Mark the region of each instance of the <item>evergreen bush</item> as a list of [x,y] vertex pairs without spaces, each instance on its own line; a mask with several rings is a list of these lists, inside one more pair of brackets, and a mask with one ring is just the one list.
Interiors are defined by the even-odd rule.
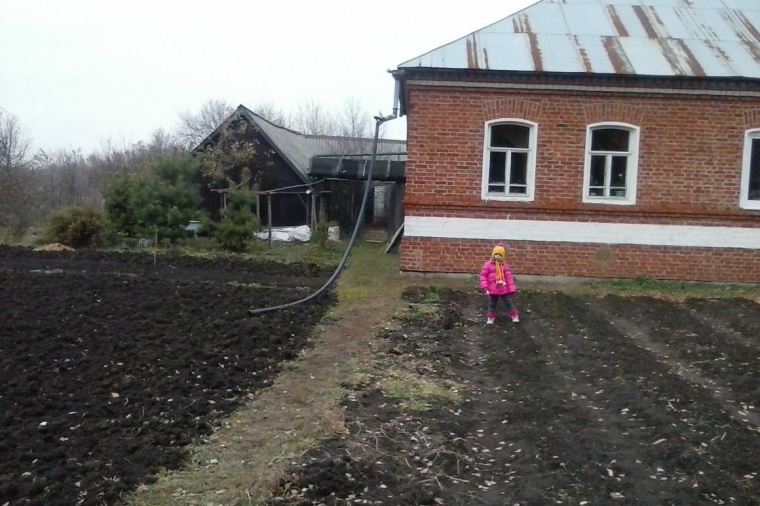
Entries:
[[106,231],[106,219],[100,210],[90,206],[78,206],[62,210],[54,214],[50,220],[47,231],[50,238],[53,242],[58,242],[75,248],[99,246],[102,242]]
[[230,191],[227,197],[227,208],[221,212],[221,221],[213,227],[213,235],[224,249],[235,252],[242,252],[246,250],[252,241],[254,232],[260,229],[260,225],[256,217],[251,210],[254,200],[253,194],[249,190],[239,188]]

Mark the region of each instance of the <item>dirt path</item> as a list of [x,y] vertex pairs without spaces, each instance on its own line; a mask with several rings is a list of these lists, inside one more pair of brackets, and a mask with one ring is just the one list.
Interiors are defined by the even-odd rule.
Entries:
[[315,344],[287,365],[271,386],[258,392],[247,405],[235,412],[203,445],[195,448],[187,468],[162,477],[156,484],[141,488],[128,502],[133,505],[233,505],[262,504],[273,494],[280,494],[282,490],[278,483],[290,465],[325,439],[345,434],[344,411],[338,404],[349,392],[354,377],[367,366],[376,337],[399,308],[403,282],[396,274],[394,258],[388,255],[388,265],[376,264],[374,270],[359,267],[375,256],[375,247],[355,249],[348,267],[339,279],[337,288],[339,303],[320,324],[312,338]]

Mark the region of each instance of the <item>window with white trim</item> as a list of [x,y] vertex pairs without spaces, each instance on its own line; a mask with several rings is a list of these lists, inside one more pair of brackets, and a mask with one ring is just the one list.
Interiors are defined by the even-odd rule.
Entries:
[[746,131],[745,138],[742,169],[741,190],[740,206],[745,209],[755,209],[760,210],[760,128]]
[[537,124],[528,121],[512,119],[500,119],[487,122],[485,139],[482,184],[482,196],[484,200],[528,201],[534,200],[535,165],[536,155],[536,136]]
[[636,203],[636,188],[638,165],[639,127],[620,123],[605,123],[587,126],[586,152],[584,174],[583,202],[624,205],[631,205]]

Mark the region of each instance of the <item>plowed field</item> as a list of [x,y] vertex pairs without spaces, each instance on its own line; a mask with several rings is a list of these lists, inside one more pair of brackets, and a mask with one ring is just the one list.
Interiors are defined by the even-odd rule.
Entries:
[[200,441],[220,420],[261,387],[270,384],[284,360],[293,359],[307,343],[312,328],[335,300],[329,295],[295,309],[253,317],[247,313],[250,308],[281,304],[304,297],[304,288],[320,287],[331,273],[311,265],[290,265],[224,260],[215,261],[160,255],[154,265],[153,255],[86,252],[66,253],[34,253],[26,249],[1,247],[0,258],[0,505],[88,505],[115,504],[123,494],[153,480],[157,474],[182,466],[187,444]]
[[[669,301],[649,297],[573,296],[558,292],[523,291],[514,298],[522,317],[518,325],[502,315],[492,327],[484,325],[485,297],[470,292],[406,290],[411,309],[385,331],[384,368],[363,384],[345,405],[349,432],[292,464],[292,474],[280,484],[283,491],[270,504],[320,504],[571,505],[616,504],[627,505],[760,504],[760,305],[742,298]],[[406,394],[387,378],[403,370],[408,374]],[[457,396],[436,399],[434,385]],[[414,401],[414,392],[427,399],[427,406]]]

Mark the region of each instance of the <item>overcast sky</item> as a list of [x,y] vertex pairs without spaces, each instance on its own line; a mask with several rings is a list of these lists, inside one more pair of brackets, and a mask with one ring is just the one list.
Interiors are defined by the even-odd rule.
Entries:
[[[291,0],[258,1],[250,0],[105,0],[0,0],[0,107],[16,116],[37,150],[82,149],[85,155],[103,147],[108,140],[122,146],[148,139],[155,129],[175,130],[180,112],[197,112],[206,101],[215,99],[251,108],[266,102],[283,111],[295,111],[310,100],[335,114],[351,96],[359,100],[370,114],[390,114],[393,103],[393,78],[386,72],[402,63],[519,11],[537,0]],[[387,123],[386,137],[405,138],[405,119]]]

